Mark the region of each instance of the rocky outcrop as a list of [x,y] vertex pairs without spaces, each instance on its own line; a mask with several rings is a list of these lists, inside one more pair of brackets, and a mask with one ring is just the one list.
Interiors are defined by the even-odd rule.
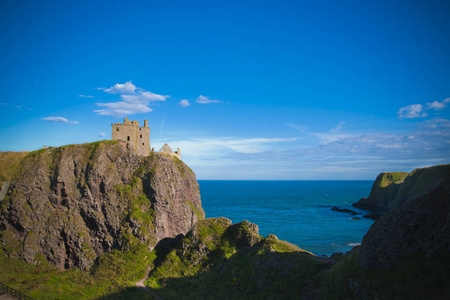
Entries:
[[171,246],[165,243],[156,247],[156,255],[155,266],[149,275],[146,285],[156,290],[165,299],[311,299],[309,284],[311,279],[321,271],[330,267],[332,263],[330,259],[317,257],[287,242],[280,240],[274,235],[270,235],[266,238],[259,236],[258,225],[245,221],[235,224],[225,218],[216,218],[199,221],[186,236],[177,238]]
[[178,158],[163,154],[153,153],[147,157],[138,156],[123,144],[116,141],[104,141],[89,144],[75,145],[38,150],[27,155],[20,164],[5,198],[0,204],[0,245],[8,255],[17,257],[29,263],[33,263],[37,255],[41,254],[53,265],[61,269],[73,267],[85,269],[92,265],[98,256],[114,249],[126,249],[136,242],[144,243],[150,251],[161,239],[174,237],[189,232],[198,220],[204,218],[204,212],[201,206],[199,188],[194,173]]
[[428,256],[439,254],[450,254],[450,176],[446,176],[439,184],[428,193],[417,197],[402,206],[398,209],[393,210],[387,213],[376,222],[372,226],[364,238],[360,248],[360,259],[363,269],[387,268],[391,267],[395,264],[397,259],[407,254],[421,252]]
[[357,208],[381,212],[385,212],[399,207],[403,204],[418,196],[426,194],[443,179],[446,175],[450,174],[450,164],[445,165],[439,165],[426,168],[415,169],[411,173],[399,172],[391,172],[381,173],[376,179],[372,187],[372,189],[368,198],[363,198],[352,205]]

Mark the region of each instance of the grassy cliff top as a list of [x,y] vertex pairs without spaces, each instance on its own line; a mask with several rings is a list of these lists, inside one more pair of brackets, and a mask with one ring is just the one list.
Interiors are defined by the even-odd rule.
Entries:
[[376,181],[376,185],[380,187],[385,187],[393,183],[399,183],[403,181],[410,173],[408,172],[383,172],[377,177]]
[[0,182],[6,181],[10,181],[17,167],[21,161],[29,152],[24,151],[22,152],[15,152],[9,151],[7,152],[0,152]]

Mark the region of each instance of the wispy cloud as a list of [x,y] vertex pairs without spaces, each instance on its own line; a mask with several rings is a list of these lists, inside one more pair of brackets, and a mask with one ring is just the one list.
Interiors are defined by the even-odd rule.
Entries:
[[338,125],[330,130],[330,132],[336,133],[337,132],[341,131],[341,130],[346,123],[346,121],[340,121]]
[[101,132],[99,132],[98,135],[98,137],[104,137],[107,135],[105,133]]
[[200,96],[196,98],[196,103],[203,104],[217,103],[221,103],[223,101],[217,100],[213,100],[206,96],[200,95]]
[[291,123],[285,123],[287,126],[298,131],[302,133],[305,133],[307,129],[307,127],[305,126],[303,126]]
[[181,107],[185,107],[190,106],[190,104],[188,100],[187,99],[183,99],[177,104],[181,106]]
[[85,98],[94,98],[94,96],[88,95],[78,95],[78,97]]
[[0,105],[2,105],[6,106],[8,104],[6,103],[0,103]]
[[41,118],[41,120],[43,120],[53,122],[68,123],[75,124],[79,124],[78,121],[71,121],[66,118],[62,117],[58,117],[50,116],[51,117]]
[[195,138],[187,140],[171,141],[170,143],[180,147],[184,152],[199,153],[207,157],[211,154],[214,156],[220,153],[232,152],[247,153],[256,153],[279,147],[285,143],[293,142],[297,140],[297,138],[251,138],[245,139],[226,137],[221,138]]
[[397,114],[400,118],[409,118],[407,119],[420,118],[427,117],[428,115],[423,109],[423,105],[421,104],[412,104],[405,107],[400,108],[400,109]]
[[441,110],[447,107],[446,103],[450,103],[450,98],[446,98],[441,102],[436,101],[429,103],[427,103],[427,109]]
[[346,121],[340,121],[336,126],[332,128],[327,132],[309,132],[307,131],[307,127],[291,123],[285,123],[288,127],[292,128],[306,135],[318,138],[320,139],[322,144],[327,144],[337,140],[340,138],[347,136],[348,135],[341,132],[341,131],[344,126],[346,123]]
[[117,84],[112,87],[107,89],[102,89],[106,92],[112,94],[120,94],[121,101],[106,103],[96,103],[97,106],[104,107],[104,109],[94,110],[99,115],[103,115],[119,117],[141,113],[152,112],[154,110],[148,106],[153,102],[158,101],[164,101],[170,96],[156,94],[137,87],[130,81],[123,84]]

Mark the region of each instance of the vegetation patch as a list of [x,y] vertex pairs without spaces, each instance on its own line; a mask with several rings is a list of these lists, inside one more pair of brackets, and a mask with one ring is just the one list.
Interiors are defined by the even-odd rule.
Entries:
[[335,264],[334,267],[320,274],[318,281],[320,289],[320,298],[346,299],[447,299],[450,295],[450,287],[447,282],[450,282],[450,275],[448,271],[450,268],[450,258],[447,254],[436,255],[428,257],[423,253],[414,253],[405,255],[397,261],[394,268],[376,269],[366,271],[362,270],[359,264],[360,257],[358,248],[349,253],[345,256],[343,260]]
[[197,217],[197,220],[203,220],[204,218],[200,211],[196,208],[195,207],[192,203],[186,200],[186,202],[191,208],[193,210]]
[[[245,222],[231,225],[225,218],[200,220],[194,229],[160,260],[146,283],[165,299],[224,299],[291,299],[298,298],[309,279],[321,271],[328,264],[324,260],[304,252],[295,251],[300,249],[273,238],[264,239],[259,236],[251,223]],[[233,241],[234,236],[243,239],[239,242]],[[274,249],[281,249],[286,252],[279,252]],[[253,240],[255,236],[259,237],[257,241]]]
[[385,187],[393,183],[395,183],[399,181],[403,181],[410,173],[406,172],[389,172],[385,173],[381,173],[383,174],[379,184],[380,187]]
[[4,181],[10,181],[15,173],[18,166],[22,160],[23,158],[27,156],[29,152],[13,152],[7,151],[9,152],[0,152],[0,183]]
[[143,245],[130,251],[122,252],[116,250],[110,253],[102,255],[88,273],[77,269],[59,270],[49,265],[40,253],[36,255],[35,264],[28,264],[17,259],[8,257],[0,249],[0,282],[5,284],[35,299],[146,299],[144,298],[135,298],[135,282],[144,277],[148,266],[155,257]]

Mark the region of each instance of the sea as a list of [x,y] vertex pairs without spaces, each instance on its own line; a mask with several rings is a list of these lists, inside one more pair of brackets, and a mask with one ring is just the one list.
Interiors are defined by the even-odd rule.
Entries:
[[351,219],[355,217],[347,213],[332,211],[331,207],[347,208],[365,214],[369,212],[352,207],[351,204],[369,195],[373,181],[233,181],[199,180],[202,203],[207,218],[220,217],[229,218],[234,223],[246,220],[259,226],[259,234],[265,237],[269,234],[275,234],[279,239],[287,241],[317,255],[330,255],[335,252],[345,252],[360,244],[364,236],[374,221],[363,217],[363,215],[357,215],[360,219]]

